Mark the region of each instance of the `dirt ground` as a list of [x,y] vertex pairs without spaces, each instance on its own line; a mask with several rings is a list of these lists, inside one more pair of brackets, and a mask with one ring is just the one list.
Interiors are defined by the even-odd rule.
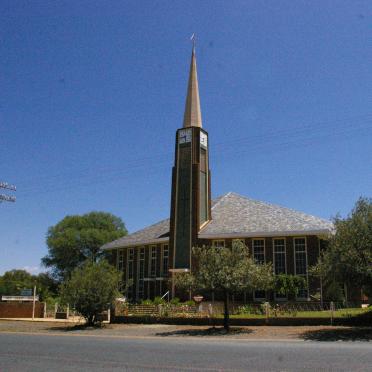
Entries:
[[128,324],[105,324],[101,327],[87,327],[69,322],[43,322],[0,320],[0,332],[14,332],[73,335],[112,337],[202,337],[244,339],[281,340],[300,340],[327,341],[372,341],[372,327],[308,326],[261,326],[239,327],[232,327],[228,335],[221,327],[215,328],[203,326],[184,326],[153,324],[154,325]]

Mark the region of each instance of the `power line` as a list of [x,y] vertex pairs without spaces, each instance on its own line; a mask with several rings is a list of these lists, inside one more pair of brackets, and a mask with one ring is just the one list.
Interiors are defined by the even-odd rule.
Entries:
[[[211,143],[213,148],[226,151],[225,148],[229,151],[231,150],[235,151],[237,145],[258,146],[266,143],[271,140],[276,140],[281,137],[283,138],[296,140],[303,135],[312,136],[318,133],[326,134],[329,130],[331,135],[344,129],[349,128],[353,131],[358,129],[359,125],[368,123],[371,127],[372,119],[372,114],[365,114],[329,121],[331,120],[322,121],[284,129],[274,130],[254,135],[235,137],[230,136],[222,142],[213,142],[213,137]],[[60,172],[53,175],[40,175],[36,178],[41,181],[45,180],[50,181],[62,179],[64,184],[67,180],[80,179],[85,176],[92,177],[88,174],[93,171],[97,174],[110,174],[113,172],[123,171],[123,169],[115,169],[111,167],[96,168],[90,167],[72,172]],[[169,159],[173,160],[173,151],[169,151],[161,153],[155,154],[127,161],[124,170],[137,168]],[[31,180],[19,180],[18,183],[27,183]],[[70,175],[79,172],[76,176],[70,178]],[[24,189],[25,192],[30,189]]]
[[[5,194],[0,194],[0,202],[5,201],[10,202],[14,202],[16,201],[16,197],[7,195]],[[9,190],[14,191],[16,191],[16,186],[10,184],[6,182],[1,182],[0,180],[0,188]]]
[[9,184],[6,182],[0,182],[0,188],[8,189],[9,190],[16,191],[16,186]]
[[[253,141],[238,149],[234,146],[223,151],[216,146],[214,151],[215,155],[214,161],[220,163],[222,154],[224,159],[229,154],[242,154],[254,152],[258,156],[257,150],[265,146],[265,153],[281,152],[302,147],[307,144],[312,145],[324,140],[329,140],[330,133],[318,133],[314,132],[312,136],[300,137],[302,136],[287,136],[285,141],[282,140],[278,141],[278,138],[272,138],[271,141]],[[79,181],[87,181],[76,183],[76,179],[70,178],[67,182],[65,179],[60,188],[56,187],[55,182],[51,184],[48,191],[44,182],[43,189],[38,187],[26,189],[22,194],[26,196],[36,191],[44,193],[45,192],[61,190],[67,189],[70,183],[72,188],[80,185],[87,185],[103,183],[113,179],[117,179],[131,171],[146,166],[150,169],[154,169],[166,164],[170,165],[171,161],[168,155],[166,161],[156,161],[156,166],[149,162],[139,162],[120,169],[109,169],[104,172],[99,172],[95,175],[87,174],[79,177]],[[346,134],[352,135],[354,131],[358,134],[363,134],[362,130],[367,128],[357,127],[349,128],[331,132],[332,138],[336,138]]]
[[[315,124],[308,124],[300,127],[271,131],[267,133],[263,133],[258,135],[235,138],[230,137],[223,142],[218,142],[213,144],[213,148],[223,152],[237,149],[237,145],[253,147],[251,146],[269,145],[271,140],[277,141],[279,137],[289,140],[293,139],[295,141],[302,140],[301,136],[313,136],[316,140],[315,134],[322,133],[329,131],[329,135],[333,136],[346,128],[352,131],[363,129],[357,123],[357,119],[368,119],[361,124],[371,123],[372,115],[361,115],[356,117],[345,118],[330,122],[319,122]],[[37,180],[44,180],[55,183],[54,180],[63,179],[64,185],[67,181],[73,181],[74,179],[93,178],[104,175],[111,175],[111,174],[150,165],[172,159],[174,154],[170,151],[165,152],[167,153],[155,154],[151,156],[143,157],[127,162],[125,168],[116,169],[110,168],[89,168],[79,171],[79,174],[74,177],[69,177],[68,173],[61,173],[50,176],[39,176]],[[31,187],[31,189],[25,189],[26,192],[35,189]],[[91,172],[94,171],[95,175],[92,177]],[[344,125],[335,125],[340,123],[344,123]]]
[[[221,146],[215,146],[215,155],[214,162],[221,163],[230,153],[234,156],[252,152],[255,152],[256,155],[261,155],[256,151],[265,146],[265,155],[274,152],[281,152],[293,149],[306,147],[324,140],[329,140],[330,135],[335,138],[348,134],[348,139],[355,131],[358,134],[363,134],[363,129],[369,129],[369,126],[361,126],[349,125],[347,126],[340,126],[335,130],[330,133],[315,131],[305,137],[298,133],[292,133],[293,135],[283,136],[285,140],[278,139],[277,136],[272,136],[269,140],[265,137],[256,137],[255,141],[246,141],[246,145],[237,150],[236,146],[232,146],[228,149],[221,151]],[[78,186],[84,187],[120,179],[128,173],[128,171],[134,170],[150,164],[151,171],[146,174],[154,173],[153,171],[171,163],[169,156],[161,155],[169,160],[163,161],[157,160],[155,166],[151,165],[151,161],[141,159],[137,162],[120,169],[109,169],[105,172],[101,172],[93,176],[88,174],[79,177],[79,181],[86,181],[77,183],[74,178],[70,178],[68,182],[63,182],[60,187],[56,187],[55,183],[46,188],[32,188],[25,190],[21,197],[26,197],[34,193],[35,191],[44,193],[67,190],[73,188],[74,190]]]

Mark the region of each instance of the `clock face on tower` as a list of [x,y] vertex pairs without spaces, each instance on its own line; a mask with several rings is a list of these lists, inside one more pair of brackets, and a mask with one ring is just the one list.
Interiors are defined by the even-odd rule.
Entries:
[[207,147],[208,142],[208,138],[206,134],[202,132],[200,132],[200,144],[206,147]]
[[179,140],[179,144],[181,144],[191,142],[192,136],[192,130],[190,129],[182,129],[184,130],[180,130],[178,134]]

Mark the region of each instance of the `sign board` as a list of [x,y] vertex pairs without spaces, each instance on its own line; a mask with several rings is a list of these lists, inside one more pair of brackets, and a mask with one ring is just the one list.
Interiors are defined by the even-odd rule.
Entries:
[[31,289],[22,289],[20,295],[23,296],[32,296],[33,294],[33,290]]
[[[4,301],[20,301],[18,302],[27,301],[33,301],[34,296],[1,296],[1,300]],[[35,297],[35,301],[39,301],[39,297],[37,294]]]

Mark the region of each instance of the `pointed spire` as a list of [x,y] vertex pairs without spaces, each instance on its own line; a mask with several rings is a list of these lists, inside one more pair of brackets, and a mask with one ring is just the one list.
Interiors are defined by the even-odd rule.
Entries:
[[202,123],[201,114],[199,93],[198,84],[196,63],[195,50],[195,40],[194,36],[192,37],[193,43],[189,77],[187,95],[184,117],[183,127],[202,127]]

